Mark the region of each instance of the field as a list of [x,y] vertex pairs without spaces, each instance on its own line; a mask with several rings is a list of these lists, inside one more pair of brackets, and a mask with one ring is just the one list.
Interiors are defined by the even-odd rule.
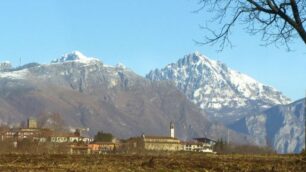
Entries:
[[215,155],[193,154],[186,154],[134,155],[18,155],[11,154],[7,155],[0,155],[0,172],[14,172],[25,171],[38,172],[42,171],[59,172],[71,172],[100,171],[104,172],[111,171],[236,171],[290,171],[295,172],[302,171],[306,171],[306,157],[299,155]]

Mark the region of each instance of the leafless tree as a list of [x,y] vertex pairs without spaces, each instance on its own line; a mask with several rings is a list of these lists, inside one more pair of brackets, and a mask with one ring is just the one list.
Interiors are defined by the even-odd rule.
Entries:
[[[208,36],[205,36],[205,41],[200,43],[207,44],[219,44],[221,50],[228,45],[232,46],[229,37],[235,24],[238,23],[244,25],[246,31],[252,35],[261,33],[263,42],[267,45],[273,43],[277,45],[282,44],[286,45],[289,49],[288,43],[299,36],[306,45],[306,33],[305,29],[306,25],[306,0],[200,0],[201,7],[198,11],[206,10],[213,14],[211,23],[201,27],[209,32]],[[221,26],[217,31],[212,29],[209,25],[215,23]]]

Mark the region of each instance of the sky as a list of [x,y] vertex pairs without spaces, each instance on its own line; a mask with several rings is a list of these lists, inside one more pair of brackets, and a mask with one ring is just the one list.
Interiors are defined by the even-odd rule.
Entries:
[[298,38],[290,44],[292,51],[287,51],[286,47],[282,46],[277,47],[273,45],[263,46],[259,36],[251,36],[245,33],[242,26],[237,22],[231,36],[233,47],[227,47],[220,53],[218,46],[200,45],[194,41],[203,41],[203,37],[208,34],[198,26],[204,25],[211,20],[212,14],[204,11],[197,13],[193,12],[200,7],[197,0],[156,0],[152,1],[136,0],[120,0],[116,1],[108,0],[29,0],[25,1],[15,0],[1,0],[0,5],[0,61],[10,61],[16,66],[32,62],[47,64],[52,60],[72,51],[78,50],[87,56],[100,58],[106,64],[114,65],[120,62],[144,77],[151,69],[161,68],[170,63],[175,62],[184,55],[198,51],[211,59],[218,60],[226,64],[231,68],[246,74],[261,82],[277,89],[293,100],[299,99],[305,96],[306,86],[306,45]]

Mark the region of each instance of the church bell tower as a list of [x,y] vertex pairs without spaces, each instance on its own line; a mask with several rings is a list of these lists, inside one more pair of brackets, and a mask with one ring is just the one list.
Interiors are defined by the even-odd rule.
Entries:
[[170,123],[170,137],[173,138],[175,137],[175,133],[174,124],[172,120]]

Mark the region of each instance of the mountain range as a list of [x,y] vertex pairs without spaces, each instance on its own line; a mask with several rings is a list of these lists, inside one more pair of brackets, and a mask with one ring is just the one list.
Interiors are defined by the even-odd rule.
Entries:
[[0,124],[19,125],[19,122],[33,116],[41,120],[40,124],[47,126],[52,120],[48,114],[56,113],[60,115],[67,129],[84,128],[89,127],[91,136],[99,130],[111,132],[117,137],[126,138],[144,133],[151,135],[169,135],[169,122],[174,120],[177,136],[184,141],[196,137],[208,137],[216,140],[222,138],[227,140],[229,130],[230,141],[241,144],[256,144],[262,146],[272,146],[278,153],[298,153],[303,147],[304,141],[303,136],[304,132],[303,125],[303,100],[292,103],[290,99],[272,87],[265,85],[246,75],[232,69],[218,61],[212,60],[198,52],[187,55],[162,69],[154,69],[144,77],[138,75],[123,65],[110,66],[105,64],[97,58],[88,57],[77,51],[62,56],[54,60],[49,64],[42,64],[32,63],[14,68],[7,62],[0,64]]
[[[33,63],[13,69],[11,68],[4,71],[0,72],[0,123],[10,125],[15,125],[31,116],[44,119],[40,124],[47,125],[52,119],[49,114],[55,113],[60,115],[65,127],[72,130],[76,128],[90,128],[90,134],[93,135],[100,130],[113,133],[116,137],[126,138],[143,134],[169,136],[169,121],[174,121],[176,128],[176,136],[182,140],[186,140],[195,137],[208,137],[214,139],[225,138],[228,129],[223,125],[215,122],[208,121],[205,113],[188,100],[170,81],[151,81],[140,76],[121,65],[115,66],[106,65],[96,58],[87,57],[81,53],[76,51],[64,55],[58,59],[54,60],[49,64],[41,64]],[[249,143],[248,138],[246,136],[230,130],[232,136],[239,143]]]

